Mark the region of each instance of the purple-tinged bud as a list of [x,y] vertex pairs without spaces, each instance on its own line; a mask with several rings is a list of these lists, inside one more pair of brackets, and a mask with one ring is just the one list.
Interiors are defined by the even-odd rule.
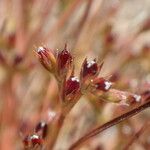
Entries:
[[80,90],[80,86],[79,79],[77,77],[73,76],[69,78],[66,82],[65,86],[65,90],[64,93],[65,91],[65,96],[66,96],[68,100],[72,100],[75,96],[76,98],[76,95],[78,95]]
[[96,62],[96,60],[89,61],[88,62],[86,58],[83,64],[82,71],[82,73],[81,74],[83,78],[87,77],[88,76],[95,76],[97,74],[98,70],[98,66]]
[[41,121],[43,122],[39,122],[36,126],[35,131],[37,133],[41,132],[43,138],[45,138],[47,134],[48,126],[45,122]]
[[41,46],[41,48],[40,46],[37,50],[38,57],[41,63],[47,70],[52,72],[53,71],[54,71],[56,64],[56,60],[54,54],[47,48]]
[[96,59],[95,59],[91,61],[87,61],[87,59],[85,59],[82,65],[81,72],[80,71],[80,76],[81,80],[86,80],[96,77],[99,73],[99,72],[101,69],[103,65],[103,63],[100,64],[102,65],[98,65],[96,61]]
[[60,51],[58,54],[57,58],[58,68],[58,72],[59,76],[66,76],[69,71],[72,67],[73,59],[71,54],[67,49],[67,47],[66,44],[64,50]]
[[95,87],[96,90],[98,90],[106,92],[111,88],[112,84],[111,82],[103,78],[98,78],[94,80],[93,83]]

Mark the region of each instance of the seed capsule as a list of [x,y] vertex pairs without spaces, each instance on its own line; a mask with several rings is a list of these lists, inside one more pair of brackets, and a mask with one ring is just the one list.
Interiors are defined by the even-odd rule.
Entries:
[[79,79],[76,77],[69,77],[71,78],[67,80],[66,84],[66,88],[65,89],[66,93],[64,94],[68,95],[71,94],[75,94],[77,90],[78,92],[79,88]]
[[65,46],[64,50],[62,50],[62,51],[58,53],[57,59],[58,71],[59,76],[66,76],[69,71],[70,68],[71,70],[73,59],[71,53],[68,51],[66,45]]
[[98,70],[98,66],[96,62],[96,60],[89,61],[88,62],[86,58],[83,64],[82,71],[81,76],[82,74],[82,78],[84,78],[88,76],[90,77],[91,76],[95,76],[97,74]]
[[67,100],[71,100],[75,98],[79,93],[80,89],[80,85],[79,80],[77,77],[73,76],[69,78],[66,82],[65,87],[65,91],[64,92],[67,99]]

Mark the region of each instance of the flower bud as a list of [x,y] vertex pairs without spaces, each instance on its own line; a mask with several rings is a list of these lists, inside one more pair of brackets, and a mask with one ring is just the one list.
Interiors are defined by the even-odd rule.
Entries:
[[83,61],[82,71],[81,69],[81,74],[82,78],[94,76],[98,73],[98,64],[97,66],[96,60],[89,61],[88,62],[86,58],[84,62]]
[[66,81],[64,95],[65,93],[65,98],[68,100],[72,100],[73,99],[78,95],[80,90],[80,86],[79,79],[77,77],[73,76],[71,77]]
[[59,52],[57,57],[58,69],[58,75],[60,76],[64,76],[62,77],[66,76],[72,67],[72,65],[73,59],[71,54],[67,49],[66,44],[64,49],[65,50],[63,50]]
[[52,72],[53,71],[54,71],[56,64],[56,60],[54,54],[48,49],[44,47],[39,47],[37,50],[37,52],[39,59],[41,63],[47,70]]
[[80,74],[80,79],[84,82],[86,82],[86,80],[90,80],[97,76],[99,73],[103,65],[103,63],[102,63],[99,65],[97,64],[96,59],[95,59],[91,61],[87,61],[87,59],[85,59],[82,65],[81,71]]

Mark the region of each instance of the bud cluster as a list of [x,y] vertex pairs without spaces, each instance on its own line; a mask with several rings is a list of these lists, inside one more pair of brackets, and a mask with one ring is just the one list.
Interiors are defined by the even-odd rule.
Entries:
[[63,50],[57,53],[51,52],[53,51],[49,49],[44,47],[39,47],[37,50],[38,57],[42,65],[49,71],[54,74],[54,75],[61,85],[62,89],[62,93],[61,94],[63,98],[63,101],[70,101],[75,100],[82,94],[87,92],[94,92],[95,94],[100,91],[103,92],[107,92],[111,87],[112,83],[104,78],[100,77],[98,77],[100,71],[103,65],[103,62],[99,65],[96,60],[96,59],[89,61],[86,58],[83,63],[81,67],[80,75],[80,79],[78,79],[78,77],[74,75],[74,66],[73,57],[69,50],[68,51],[67,46],[66,44]]

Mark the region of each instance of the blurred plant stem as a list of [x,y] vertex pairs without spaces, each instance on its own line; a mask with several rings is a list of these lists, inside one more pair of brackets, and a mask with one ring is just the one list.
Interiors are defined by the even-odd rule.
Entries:
[[104,124],[96,128],[89,132],[74,143],[69,149],[69,150],[73,150],[77,148],[78,146],[78,149],[81,145],[82,147],[82,144],[86,142],[98,134],[107,129],[117,124],[118,124],[123,121],[131,117],[132,117],[137,114],[146,109],[150,107],[150,100],[147,100],[149,101],[144,104],[136,108],[135,108],[128,112],[123,114],[123,115],[120,116],[115,118]]
[[134,134],[126,145],[123,149],[124,150],[129,150],[133,143],[142,135],[145,131],[146,130],[149,128],[150,124],[150,122],[145,122],[143,126]]

